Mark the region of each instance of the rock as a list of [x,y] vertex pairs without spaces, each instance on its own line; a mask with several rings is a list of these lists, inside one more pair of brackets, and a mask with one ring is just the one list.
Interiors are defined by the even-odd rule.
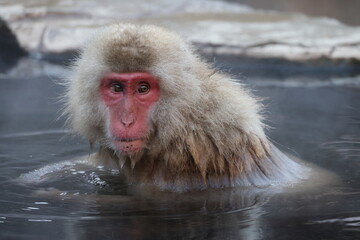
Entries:
[[25,55],[26,55],[26,53],[19,45],[15,36],[12,32],[7,25],[5,21],[0,18],[0,53],[1,51],[0,58],[0,72],[4,72],[8,69],[17,64],[18,59]]
[[321,18],[311,18],[297,14],[288,14],[266,11],[255,10],[247,6],[223,1],[189,0],[168,1],[164,0],[143,1],[139,0],[123,1],[104,0],[100,3],[95,0],[76,0],[42,1],[46,3],[41,5],[34,1],[24,2],[19,0],[15,0],[0,8],[0,14],[9,22],[11,27],[18,37],[21,45],[28,51],[43,54],[56,54],[75,51],[80,48],[90,32],[106,24],[122,21],[137,23],[151,23],[163,26],[179,32],[191,41],[200,47],[200,51],[208,55],[238,55],[257,58],[276,58],[302,62],[310,60],[314,61],[325,58],[331,61],[353,60],[360,61],[360,28],[346,26],[333,19]]
[[[267,58],[283,58],[288,60],[305,61],[323,58],[327,58],[335,60],[344,59],[355,59],[360,60],[360,28],[350,27],[345,26],[334,20],[328,19],[312,19],[299,15],[296,15],[284,21],[252,23],[244,22],[221,22],[207,21],[200,23],[199,31],[191,36],[192,41],[212,46],[206,50],[218,55],[225,54],[233,55],[238,54],[254,57]],[[202,40],[206,37],[206,41]]]

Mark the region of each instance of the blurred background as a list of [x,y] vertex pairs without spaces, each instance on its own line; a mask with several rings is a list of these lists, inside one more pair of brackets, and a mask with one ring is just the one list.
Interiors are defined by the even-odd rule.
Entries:
[[[360,0],[178,0],[121,1],[111,0],[0,0],[0,239],[220,239],[360,239],[360,45]],[[268,136],[279,148],[338,176],[339,182],[317,189],[275,194],[271,197],[258,192],[220,191],[203,196],[193,195],[165,197],[157,201],[146,199],[127,190],[127,186],[110,173],[100,169],[77,170],[72,166],[50,179],[45,178],[37,185],[20,184],[14,180],[23,175],[32,180],[54,168],[49,166],[90,154],[87,140],[70,136],[64,125],[64,119],[59,118],[61,106],[59,99],[64,93],[64,87],[57,83],[69,76],[69,67],[90,34],[102,26],[117,22],[130,22],[140,24],[156,24],[177,32],[187,40],[205,60],[248,86],[256,95],[261,97],[266,109],[264,113],[268,126]],[[55,197],[49,198],[33,194],[50,188],[58,190]]]
[[[3,20],[2,25],[7,24],[22,48],[33,58],[52,60],[73,58],[91,32],[104,25],[116,22],[126,22],[156,24],[169,28],[181,34],[198,48],[201,55],[221,68],[224,63],[235,74],[267,76],[271,74],[281,78],[291,75],[303,75],[304,71],[308,74],[340,76],[348,74],[352,76],[359,74],[358,64],[360,52],[359,47],[360,34],[358,25],[360,20],[357,11],[359,3],[355,1],[320,0],[315,2],[290,0],[250,1],[243,0],[213,1],[198,0],[194,1],[181,0],[174,2],[163,0],[141,1],[117,1],[105,0],[100,3],[94,0],[77,0],[39,1],[41,0],[19,1],[1,0],[0,16]],[[2,34],[2,52],[10,51],[9,47],[15,43],[4,26]],[[13,61],[3,57],[0,65],[11,65]],[[21,53],[14,51],[15,55]]]
[[360,7],[360,2],[356,1],[348,0],[316,0],[318,1],[306,0],[301,1],[299,0],[269,0],[265,1],[261,0],[228,0],[228,2],[234,2],[243,4],[248,5],[256,9],[271,10],[283,12],[294,13],[302,13],[314,17],[327,17],[339,20],[341,22],[347,25],[356,26],[360,25],[360,20],[358,10]]

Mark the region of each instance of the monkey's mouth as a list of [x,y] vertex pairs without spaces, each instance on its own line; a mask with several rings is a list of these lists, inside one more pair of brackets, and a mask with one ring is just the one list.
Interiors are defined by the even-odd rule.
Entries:
[[144,139],[140,138],[116,138],[114,144],[115,142],[115,146],[123,153],[127,155],[136,153],[137,152],[143,148],[144,143]]
[[144,141],[144,138],[121,138],[117,137],[114,139],[116,142],[129,143],[139,141]]
[[140,139],[126,138],[122,138],[124,139],[117,139],[117,141],[124,142],[131,142],[139,140],[142,140]]

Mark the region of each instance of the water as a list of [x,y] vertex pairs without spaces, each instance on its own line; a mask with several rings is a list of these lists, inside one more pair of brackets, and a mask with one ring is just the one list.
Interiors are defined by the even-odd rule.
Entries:
[[[90,167],[74,160],[86,160],[89,153],[89,147],[86,141],[70,135],[63,127],[63,120],[55,121],[60,107],[57,98],[63,89],[55,83],[58,76],[65,72],[64,67],[26,58],[14,69],[0,76],[0,239],[359,239],[360,235],[360,102],[358,79],[352,78],[342,82],[343,77],[330,81],[322,79],[301,80],[288,77],[284,79],[273,79],[262,76],[249,77],[247,81],[257,94],[265,98],[267,121],[273,128],[268,131],[271,138],[281,148],[339,176],[339,180],[318,188],[314,187],[309,189],[291,188],[285,191],[277,189],[226,189],[182,194],[168,193],[147,194],[139,192],[127,185],[117,171],[107,171],[100,167]],[[48,172],[57,168],[56,174],[47,175],[39,179],[43,172]],[[35,180],[38,184],[28,183]]]

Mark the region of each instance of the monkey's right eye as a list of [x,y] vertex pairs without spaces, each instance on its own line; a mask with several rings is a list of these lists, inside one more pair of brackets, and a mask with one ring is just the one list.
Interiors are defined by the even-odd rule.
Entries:
[[123,92],[123,86],[121,84],[117,83],[114,84],[110,86],[112,87],[110,88],[112,92],[118,93]]

